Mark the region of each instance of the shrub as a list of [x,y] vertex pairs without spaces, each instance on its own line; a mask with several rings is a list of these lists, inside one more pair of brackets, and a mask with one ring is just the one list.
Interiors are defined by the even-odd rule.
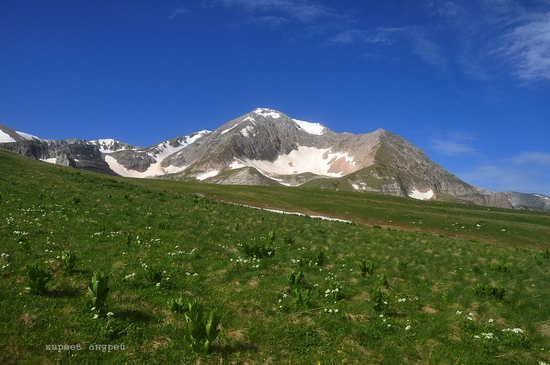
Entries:
[[220,316],[214,311],[210,311],[207,316],[202,305],[196,302],[189,302],[184,315],[187,324],[184,337],[192,350],[196,353],[209,353],[213,342],[217,337],[219,333]]
[[31,294],[35,294],[40,295],[46,293],[47,289],[46,288],[47,283],[52,279],[52,273],[50,269],[46,269],[42,267],[38,264],[32,265],[27,265],[27,273],[29,282],[29,286],[28,288]]
[[88,287],[89,304],[93,311],[100,315],[105,315],[107,307],[106,302],[108,294],[110,290],[108,284],[109,277],[104,274],[100,272],[94,272],[90,283]]
[[63,269],[66,273],[70,273],[74,272],[74,270],[76,262],[76,255],[69,251],[63,251],[61,256],[60,259],[62,263]]

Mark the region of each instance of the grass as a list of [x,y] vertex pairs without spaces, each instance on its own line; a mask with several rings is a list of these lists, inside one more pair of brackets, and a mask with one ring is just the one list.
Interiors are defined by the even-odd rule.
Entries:
[[[415,201],[368,194],[321,192],[310,189],[228,187],[161,181],[146,181],[115,178],[53,166],[0,151],[0,324],[0,364],[101,363],[193,364],[197,358],[185,339],[185,314],[172,311],[167,303],[174,300],[197,301],[221,316],[221,330],[208,355],[202,355],[202,363],[299,364],[404,364],[536,364],[550,361],[550,254],[548,248],[549,215]],[[282,215],[227,204],[219,200],[329,214],[362,223],[387,223],[390,217],[397,229],[323,221],[306,217]],[[107,306],[112,315],[96,318],[88,306],[87,287],[95,270],[109,275]],[[43,296],[28,293],[27,264],[37,263],[53,272]],[[69,251],[76,256],[74,270],[67,272],[60,257]],[[81,350],[53,350],[47,345],[81,345]],[[372,273],[362,276],[361,261],[373,262]],[[304,277],[291,283],[290,275],[301,271]],[[154,281],[161,277],[160,285],[152,284],[150,268],[154,268]]]

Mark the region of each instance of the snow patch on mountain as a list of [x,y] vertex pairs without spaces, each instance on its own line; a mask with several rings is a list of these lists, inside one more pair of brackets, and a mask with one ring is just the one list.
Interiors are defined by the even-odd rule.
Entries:
[[4,132],[0,129],[0,143],[7,143],[16,142],[16,140],[12,137],[6,133]]
[[266,108],[259,108],[255,110],[254,109],[254,113],[260,116],[266,117],[270,117],[274,119],[278,119],[281,118],[281,113],[275,110]]
[[321,149],[313,147],[298,146],[298,149],[292,151],[286,155],[280,155],[275,161],[246,159],[241,162],[247,166],[256,168],[256,169],[271,175],[292,175],[306,173],[310,173],[332,177],[341,177],[355,170],[355,163],[352,157],[345,153],[338,152],[334,153],[329,149]]
[[42,140],[42,139],[38,137],[24,132],[18,131],[16,131],[17,134],[23,138],[27,140]]
[[365,191],[366,189],[366,184],[363,182],[359,182],[361,183],[351,183],[352,186],[355,191]]
[[433,190],[429,189],[425,192],[421,192],[415,188],[407,195],[410,197],[419,200],[429,200],[433,198],[434,194]]
[[176,166],[172,165],[168,166],[162,166],[163,161],[170,156],[179,152],[199,139],[211,131],[204,130],[194,134],[191,136],[185,136],[175,147],[168,141],[162,142],[147,152],[148,155],[155,159],[155,163],[151,164],[147,170],[142,172],[128,169],[119,163],[116,158],[110,155],[105,155],[105,160],[111,169],[116,173],[122,176],[127,177],[145,178],[163,176],[161,175],[180,173],[184,171],[188,166]]
[[325,127],[319,123],[315,123],[303,121],[295,119],[292,119],[301,129],[310,134],[315,135],[321,135],[325,132]]
[[98,146],[101,153],[112,153],[129,149],[129,146],[124,143],[123,142],[112,139],[95,139],[97,140],[92,140],[88,142],[90,143]]
[[57,158],[48,158],[46,159],[40,159],[41,161],[53,164],[56,164],[57,162]]
[[211,177],[217,176],[220,172],[219,170],[212,170],[196,176],[196,179],[202,181]]
[[231,169],[238,169],[246,167],[248,167],[240,161],[238,160],[234,160],[228,167]]
[[246,137],[248,138],[250,137],[254,137],[255,135],[254,131],[254,127],[252,126],[247,126],[241,130],[241,134]]

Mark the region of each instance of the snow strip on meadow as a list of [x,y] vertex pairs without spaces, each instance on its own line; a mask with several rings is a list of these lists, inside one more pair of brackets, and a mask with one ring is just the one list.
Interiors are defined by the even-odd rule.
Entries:
[[308,215],[298,212],[287,211],[275,209],[262,208],[254,206],[235,203],[229,202],[224,201],[225,203],[238,206],[243,207],[270,212],[280,214],[290,215],[303,216],[303,217],[308,216],[311,218],[329,221],[344,223],[353,223],[352,221],[330,217],[317,215]]

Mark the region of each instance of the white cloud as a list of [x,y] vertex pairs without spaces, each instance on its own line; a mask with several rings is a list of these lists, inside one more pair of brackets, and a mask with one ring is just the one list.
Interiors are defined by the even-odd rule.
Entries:
[[525,152],[516,156],[511,160],[518,165],[535,164],[540,165],[550,166],[550,153],[540,152]]
[[521,24],[516,26],[504,36],[503,44],[497,52],[508,58],[508,61],[512,63],[516,69],[519,77],[529,80],[540,79],[550,79],[550,11],[542,14],[531,15]]
[[187,8],[181,5],[171,10],[169,16],[169,20],[173,20],[184,15],[188,14],[189,12]]
[[427,34],[427,30],[420,27],[380,27],[372,30],[362,29],[350,29],[342,31],[329,39],[329,42],[346,46],[361,43],[394,45],[403,44],[410,48],[412,52],[418,56],[424,61],[432,65],[440,67],[446,65],[446,59],[442,48]]
[[431,148],[445,155],[454,156],[466,154],[471,154],[476,152],[476,149],[464,143],[456,141],[448,140],[433,140]]
[[478,166],[470,170],[457,174],[460,178],[469,183],[495,191],[512,191],[530,193],[537,193],[550,195],[550,173],[531,167],[520,167],[504,162]]
[[431,149],[448,156],[454,156],[470,154],[477,154],[477,149],[470,145],[476,138],[470,134],[459,132],[448,132],[446,133],[440,133],[431,139]]
[[227,7],[240,7],[250,11],[276,11],[281,12],[293,19],[303,23],[310,23],[322,18],[336,17],[340,16],[335,10],[317,2],[312,2],[304,0],[217,0]]

